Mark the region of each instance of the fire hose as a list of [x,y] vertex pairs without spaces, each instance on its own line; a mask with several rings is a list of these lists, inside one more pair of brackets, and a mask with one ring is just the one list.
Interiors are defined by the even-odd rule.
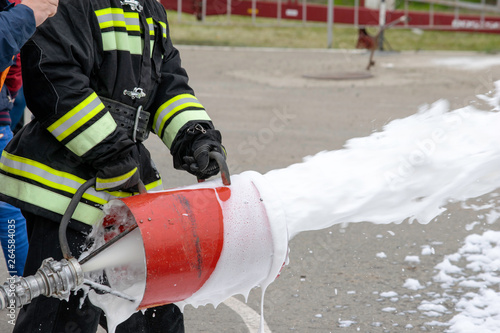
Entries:
[[[84,278],[84,274],[81,265],[116,242],[131,231],[137,227],[137,224],[123,232],[94,251],[80,262],[71,254],[66,235],[67,228],[73,214],[81,198],[87,189],[95,185],[96,178],[93,178],[85,182],[77,191],[71,200],[61,220],[59,228],[59,240],[63,256],[60,262],[49,257],[43,261],[41,266],[35,274],[31,276],[23,277],[14,276],[9,278],[7,282],[0,286],[0,310],[7,308],[18,308],[30,303],[35,298],[41,295],[58,298],[62,300],[68,299],[71,292],[80,289],[84,284],[101,292],[108,293],[131,301],[135,300],[124,293],[117,291]],[[224,185],[230,185],[230,177],[228,168],[224,158],[220,153],[212,152],[208,155],[217,162],[221,173],[221,177]],[[140,194],[146,193],[146,189],[141,180],[138,185]]]

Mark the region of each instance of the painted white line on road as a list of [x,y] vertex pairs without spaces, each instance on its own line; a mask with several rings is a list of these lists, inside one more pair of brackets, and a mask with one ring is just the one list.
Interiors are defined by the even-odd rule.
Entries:
[[[250,307],[244,303],[233,297],[232,297],[222,302],[238,314],[242,318],[249,330],[249,333],[259,333],[260,325],[260,315]],[[265,333],[272,333],[265,320],[263,324]]]

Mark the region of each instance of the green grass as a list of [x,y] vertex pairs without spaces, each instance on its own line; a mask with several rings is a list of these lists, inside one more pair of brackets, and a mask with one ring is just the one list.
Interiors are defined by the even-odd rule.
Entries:
[[[427,3],[412,1],[408,1],[407,5],[409,10],[416,11],[414,10],[428,11],[431,5]],[[334,0],[334,6],[355,6],[356,0]],[[443,5],[435,4],[434,3],[433,7],[435,11],[453,12],[455,8]],[[399,10],[403,10],[405,7],[405,0],[395,0],[395,9]],[[308,3],[312,4],[316,4],[327,5],[328,0],[308,0]],[[466,2],[474,4],[481,4],[481,0],[460,0],[460,2]],[[490,5],[496,5],[496,0],[485,0],[485,4]]]
[[[229,22],[226,16],[208,16],[205,23],[198,22],[194,16],[183,14],[179,23],[177,12],[168,11],[172,39],[175,44],[198,45],[259,47],[302,48],[327,48],[327,29],[326,24],[313,23],[304,25],[299,21],[282,20],[279,24],[276,19],[257,18],[254,25],[250,17],[237,16],[233,15]],[[458,32],[424,31],[417,33],[409,29],[392,28],[386,31],[384,35],[387,42],[385,49],[392,49],[397,51],[438,50],[473,51],[495,53],[500,51],[500,34],[468,33]],[[336,24],[333,31],[333,48],[344,49],[355,49],[358,34],[356,29],[352,26]],[[374,36],[377,32],[377,28],[369,28],[368,32]]]

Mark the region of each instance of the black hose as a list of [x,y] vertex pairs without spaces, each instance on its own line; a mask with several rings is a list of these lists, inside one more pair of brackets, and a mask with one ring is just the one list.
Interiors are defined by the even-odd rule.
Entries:
[[214,151],[209,152],[209,154],[210,158],[215,160],[219,166],[220,171],[223,184],[227,186],[229,186],[231,183],[229,170],[225,159],[223,155],[221,153]]
[[59,240],[63,256],[66,260],[72,258],[71,250],[70,250],[68,242],[66,233],[68,225],[75,210],[82,197],[86,190],[92,186],[94,186],[96,182],[96,177],[88,180],[82,185],[78,189],[71,200],[61,220],[59,228]]

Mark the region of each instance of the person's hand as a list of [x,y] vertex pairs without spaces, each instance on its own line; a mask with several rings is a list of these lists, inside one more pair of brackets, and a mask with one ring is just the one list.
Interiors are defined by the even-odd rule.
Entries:
[[206,128],[199,124],[196,124],[187,129],[186,133],[178,143],[181,149],[175,149],[178,151],[174,156],[174,166],[178,169],[183,169],[196,176],[199,180],[206,179],[219,173],[219,166],[216,160],[210,159],[209,154],[212,150],[221,153],[224,158],[226,158],[226,152],[221,142],[221,135],[219,131],[211,128]]
[[213,151],[219,152],[226,159],[226,153],[224,148],[219,142],[206,139],[198,139],[193,145],[193,156],[184,156],[183,159],[184,163],[182,168],[192,174],[196,175],[199,180],[208,178],[217,174],[220,170],[219,166],[216,160],[209,157],[209,153]]
[[55,15],[57,11],[59,0],[22,0],[22,4],[27,6],[33,10],[37,27],[44,22],[47,18]]
[[137,164],[130,153],[128,156],[110,161],[103,166],[99,168],[96,177],[96,183],[95,187],[97,191],[101,191],[106,190],[110,191],[123,190],[129,190],[138,185],[140,178]]

